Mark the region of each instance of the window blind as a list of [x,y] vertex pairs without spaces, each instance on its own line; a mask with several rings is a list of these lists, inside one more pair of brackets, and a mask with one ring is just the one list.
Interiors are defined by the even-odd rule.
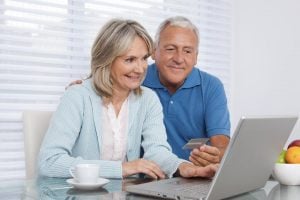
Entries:
[[25,179],[24,149],[21,117],[24,110],[55,110],[61,96],[65,90],[65,86],[73,80],[85,78],[88,74],[90,69],[90,47],[98,31],[105,22],[114,17],[124,17],[136,20],[145,26],[153,37],[160,22],[169,16],[181,15],[187,17],[200,28],[200,47],[198,67],[217,76],[223,81],[228,97],[229,93],[230,74],[231,14],[232,4],[231,0],[192,0],[188,1],[178,0],[116,0],[112,1],[100,0],[0,0],[0,180]]

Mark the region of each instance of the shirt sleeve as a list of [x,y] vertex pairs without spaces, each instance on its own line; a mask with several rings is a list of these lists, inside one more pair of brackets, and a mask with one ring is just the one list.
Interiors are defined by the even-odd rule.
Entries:
[[162,107],[158,98],[155,93],[151,91],[150,95],[147,96],[147,103],[144,105],[148,105],[148,109],[146,118],[143,125],[142,140],[142,146],[144,150],[144,158],[153,161],[158,164],[168,177],[172,177],[176,171],[180,163],[184,162],[185,160],[180,159],[174,154],[173,154],[170,146],[167,141],[166,130],[163,121],[163,116]]
[[209,137],[220,134],[230,136],[230,121],[229,112],[227,104],[227,99],[225,93],[225,91],[223,85],[220,80],[215,77],[211,77],[211,80],[209,81],[206,89],[207,93],[205,101],[206,106],[205,115],[206,129]]

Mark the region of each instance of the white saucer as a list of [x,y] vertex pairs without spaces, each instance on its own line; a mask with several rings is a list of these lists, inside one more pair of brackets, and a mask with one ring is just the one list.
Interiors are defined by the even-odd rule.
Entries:
[[84,190],[93,190],[98,188],[108,183],[109,181],[108,179],[102,178],[98,178],[98,179],[97,183],[93,184],[85,183],[78,183],[75,179],[71,178],[73,179],[68,179],[65,181],[76,188]]

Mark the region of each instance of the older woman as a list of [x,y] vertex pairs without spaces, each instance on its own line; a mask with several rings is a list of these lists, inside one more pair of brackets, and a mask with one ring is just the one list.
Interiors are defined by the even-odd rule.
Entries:
[[[66,91],[62,98],[57,110],[54,114],[40,150],[39,161],[40,174],[52,177],[70,177],[69,168],[81,163],[94,163],[99,164],[101,177],[120,178],[140,173],[145,174],[153,178],[163,178],[172,176],[175,172],[184,177],[202,176],[209,177],[213,176],[216,170],[216,165],[211,165],[204,167],[198,167],[184,160],[180,159],[172,153],[167,141],[163,118],[162,108],[159,100],[153,91],[141,86],[147,67],[147,59],[152,51],[152,41],[150,36],[140,24],[131,20],[114,19],[110,21],[102,28],[95,41],[92,48],[91,73],[88,79],[81,84],[73,86]],[[141,159],[141,148],[144,153]]]

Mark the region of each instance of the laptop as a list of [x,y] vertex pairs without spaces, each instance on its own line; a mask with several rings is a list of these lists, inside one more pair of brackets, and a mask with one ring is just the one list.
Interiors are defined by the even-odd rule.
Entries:
[[298,116],[282,116],[280,117],[242,117],[239,122],[221,162],[218,170],[213,179],[195,178],[184,178],[178,177],[150,182],[142,184],[128,186],[125,190],[130,193],[157,197],[169,199],[183,199],[198,200],[202,199],[209,200],[216,200],[231,197],[248,192],[253,191],[264,186],[269,178],[275,163],[281,151],[285,144],[297,121]]

